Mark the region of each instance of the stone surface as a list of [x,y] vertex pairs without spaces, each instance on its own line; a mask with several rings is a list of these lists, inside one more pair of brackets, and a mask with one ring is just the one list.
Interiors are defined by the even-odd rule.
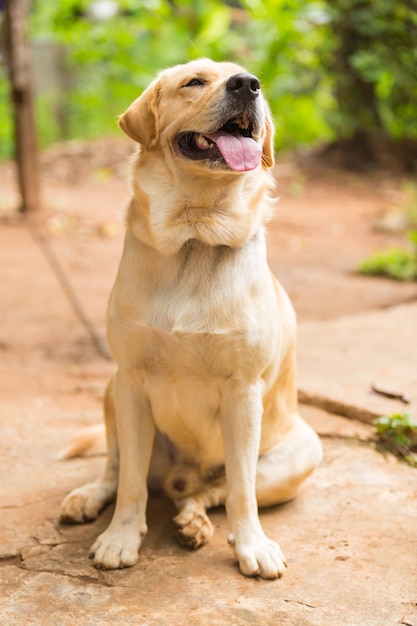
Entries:
[[[385,458],[370,445],[349,438],[339,439],[339,429],[350,428],[349,421],[326,414],[320,410],[303,407],[303,413],[320,431],[320,423],[325,424],[324,463],[307,482],[299,497],[291,503],[261,512],[261,521],[267,533],[280,542],[288,560],[288,569],[282,579],[270,582],[246,579],[239,574],[227,541],[227,524],[224,509],[210,512],[217,533],[209,545],[195,552],[186,551],[175,543],[171,521],[174,511],[172,504],[162,499],[151,499],[149,506],[149,530],[138,565],[131,569],[112,572],[96,571],[88,558],[88,547],[110,520],[112,507],[108,508],[96,523],[83,526],[57,526],[56,521],[60,500],[68,489],[95,476],[104,459],[76,459],[60,463],[52,460],[56,436],[49,438],[51,450],[45,449],[36,464],[22,457],[27,471],[20,484],[3,487],[8,505],[2,507],[0,544],[4,553],[0,573],[0,622],[14,625],[107,624],[173,625],[179,623],[224,625],[235,624],[318,626],[377,626],[400,623],[404,616],[413,614],[417,575],[417,541],[414,528],[415,516],[416,475],[414,471],[389,457]],[[19,497],[25,479],[27,492],[24,498]]]
[[[398,413],[409,413],[417,422],[417,302],[394,307],[387,310],[368,312],[324,322],[305,322],[299,325],[299,379],[300,399],[338,413],[371,422],[376,417]],[[408,402],[386,397],[373,391],[373,386],[385,391],[403,396]]]

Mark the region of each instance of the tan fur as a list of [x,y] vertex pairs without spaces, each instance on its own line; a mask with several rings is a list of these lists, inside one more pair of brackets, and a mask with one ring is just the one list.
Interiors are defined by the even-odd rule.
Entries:
[[67,442],[65,446],[57,455],[57,460],[64,460],[79,456],[85,456],[100,455],[104,454],[106,450],[105,441],[105,432],[102,424],[97,424],[92,426],[84,428]]
[[[262,94],[252,99],[253,137],[262,148],[262,161],[253,171],[232,172],[224,163],[190,159],[179,152],[177,138],[181,132],[212,133],[225,123],[224,114],[231,107],[226,85],[229,78],[246,71],[237,65],[204,59],[163,71],[120,119],[120,127],[140,145],[132,170],[133,196],[127,214],[127,229],[122,259],[108,305],[108,340],[118,367],[107,388],[105,403],[108,449],[107,466],[101,479],[73,491],[63,502],[61,520],[78,522],[95,518],[103,506],[118,494],[113,520],[91,548],[96,567],[120,568],[136,563],[141,540],[147,529],[145,515],[148,488],[163,489],[175,502],[179,511],[175,519],[179,542],[194,548],[206,543],[214,532],[205,509],[225,503],[231,531],[230,540],[243,575],[277,578],[286,566],[280,547],[265,536],[258,519],[257,504],[266,506],[294,498],[301,484],[321,460],[321,447],[315,434],[297,413],[295,370],[295,317],[288,298],[267,266],[264,227],[272,209],[269,193],[272,186],[273,124]],[[193,77],[205,83],[187,86]]]

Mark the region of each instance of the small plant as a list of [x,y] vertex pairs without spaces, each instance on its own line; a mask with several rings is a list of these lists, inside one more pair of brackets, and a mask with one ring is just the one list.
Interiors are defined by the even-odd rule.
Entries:
[[417,231],[413,230],[408,232],[408,237],[411,243],[411,247],[406,249],[392,248],[383,251],[377,252],[361,262],[358,269],[360,273],[369,275],[380,276],[387,276],[402,281],[413,280],[417,280]]
[[376,427],[376,431],[380,448],[389,451],[413,467],[417,467],[417,423],[413,421],[407,413],[397,413],[390,416],[385,416],[378,418],[373,422]]

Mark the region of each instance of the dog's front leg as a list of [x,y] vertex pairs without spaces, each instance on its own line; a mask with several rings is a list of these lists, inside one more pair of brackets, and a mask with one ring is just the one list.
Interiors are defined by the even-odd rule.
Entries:
[[283,574],[286,565],[280,547],[265,535],[259,521],[256,497],[256,474],[263,409],[261,387],[260,383],[251,385],[234,380],[226,383],[222,393],[221,410],[221,417],[224,445],[227,485],[226,507],[231,533],[228,542],[233,546],[242,574],[249,576],[260,576],[264,578],[276,578]]
[[147,477],[155,431],[155,427],[149,404],[144,395],[141,383],[132,371],[118,370],[115,380],[115,397],[116,419],[120,458],[119,482],[115,512],[108,528],[98,537],[91,550],[95,566],[107,569],[112,569],[132,566],[138,561],[138,553],[142,539],[146,532]]

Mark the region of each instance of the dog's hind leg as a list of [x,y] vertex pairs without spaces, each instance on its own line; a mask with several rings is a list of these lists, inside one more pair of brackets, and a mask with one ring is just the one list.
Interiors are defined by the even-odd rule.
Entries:
[[107,451],[107,462],[102,476],[96,480],[72,491],[64,500],[61,506],[60,519],[61,523],[83,523],[95,520],[105,505],[114,500],[116,495],[117,489],[119,466],[119,457],[114,404],[114,384],[112,376],[106,389],[104,400],[104,412],[106,427]]
[[178,514],[173,520],[176,530],[176,536],[180,544],[186,547],[194,549],[198,548],[209,542],[214,533],[214,528],[206,512],[206,509],[224,504],[227,490],[225,475],[209,482],[201,482],[198,490],[191,494],[174,501],[179,510]]
[[294,425],[284,439],[269,451],[259,457],[257,466],[256,483],[256,494],[258,506],[265,507],[289,501],[295,498],[301,485],[319,464],[322,459],[322,448],[318,437],[311,427],[299,416],[295,416]]
[[[284,439],[275,447],[259,457],[257,465],[256,482],[257,503],[261,508],[285,502],[295,498],[303,482],[321,462],[322,450],[320,442],[315,432],[304,420],[297,416],[293,427]],[[196,469],[179,465],[172,470],[169,479],[165,481],[165,491],[174,501],[179,510],[178,515],[173,519],[176,529],[176,535],[181,545],[191,548],[197,548],[207,543],[213,536],[214,530],[205,509],[225,504],[227,490],[226,477],[222,476],[211,481],[201,481]]]

